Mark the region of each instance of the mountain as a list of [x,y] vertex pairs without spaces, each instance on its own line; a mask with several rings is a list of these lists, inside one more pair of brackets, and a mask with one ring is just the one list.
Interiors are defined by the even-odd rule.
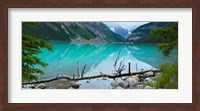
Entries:
[[138,27],[140,26],[131,26],[133,27],[129,28],[129,30],[128,30],[130,34],[129,35]]
[[157,43],[162,42],[162,39],[160,38],[155,37],[151,35],[151,32],[153,29],[165,27],[168,24],[173,22],[152,22],[142,25],[135,29],[127,39],[127,41],[131,42],[140,43]]
[[82,42],[92,42],[96,41],[97,42],[101,41],[102,42],[121,42],[126,40],[121,36],[120,35],[113,32],[107,26],[101,22],[38,22],[38,24],[33,26],[28,26],[28,27],[24,25],[22,28],[22,33],[25,34],[38,38],[50,41],[57,41]]
[[114,22],[104,22],[104,24],[106,24],[110,29],[111,30],[116,33],[126,38],[130,35],[129,34],[128,30],[127,30],[123,28],[118,24]]

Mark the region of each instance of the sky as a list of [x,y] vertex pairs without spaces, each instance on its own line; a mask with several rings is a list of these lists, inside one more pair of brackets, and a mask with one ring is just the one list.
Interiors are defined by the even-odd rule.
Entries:
[[120,26],[124,28],[132,26],[139,26],[150,22],[117,22]]
[[[107,23],[117,23],[118,24],[125,29],[128,29],[129,30],[135,27],[137,27],[144,24],[148,23],[150,22],[106,22]],[[105,22],[104,22],[104,23],[105,23]]]

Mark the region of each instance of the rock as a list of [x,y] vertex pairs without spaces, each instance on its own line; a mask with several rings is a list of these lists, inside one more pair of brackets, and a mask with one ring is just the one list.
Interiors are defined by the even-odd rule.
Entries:
[[144,89],[151,89],[153,88],[149,86],[145,86]]
[[151,77],[155,76],[154,72],[150,71],[143,74],[145,75],[143,76],[147,77]]
[[140,80],[138,76],[139,75],[133,75],[135,76],[128,77],[125,81],[128,83],[129,87],[135,87],[135,86]]
[[154,81],[150,78],[145,78],[144,81],[146,83],[150,83],[148,82]]
[[35,87],[35,85],[33,84],[29,84],[25,85],[22,85],[22,88],[27,89],[34,89]]
[[45,89],[46,87],[47,86],[43,83],[41,83],[34,88],[36,89]]
[[157,73],[156,72],[155,77],[159,77],[161,74],[162,73]]
[[144,87],[144,85],[142,84],[140,85],[136,85],[135,88],[138,89],[143,89]]
[[117,85],[120,86],[122,88],[128,88],[129,87],[129,83],[125,81],[123,82],[121,82]]
[[114,87],[116,88],[112,88],[115,89],[124,89],[120,87]]
[[138,76],[139,78],[139,82],[143,82],[145,78],[143,75],[142,76]]
[[76,81],[69,81],[69,84],[76,84]]
[[50,89],[55,89],[57,88],[51,87],[47,88]]
[[114,88],[118,87],[117,83],[113,82],[111,84],[112,89],[113,88]]
[[130,81],[139,82],[139,79],[138,75],[134,75],[132,76],[131,76],[127,78],[126,77],[126,81]]
[[70,84],[72,88],[77,89],[79,88],[80,84],[77,84],[76,81],[70,81],[69,84]]
[[152,77],[150,78],[145,78],[144,81],[145,84],[151,83],[149,84],[155,84],[156,83],[155,79],[154,81]]
[[72,88],[77,89],[78,89],[80,85],[78,84],[72,84]]

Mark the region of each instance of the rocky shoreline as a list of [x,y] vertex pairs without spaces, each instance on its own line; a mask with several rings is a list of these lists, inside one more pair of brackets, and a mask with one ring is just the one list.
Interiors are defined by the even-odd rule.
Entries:
[[151,71],[144,73],[142,76],[138,74],[136,75],[129,76],[115,79],[112,79],[104,77],[96,79],[81,80],[77,81],[69,80],[65,79],[61,79],[49,82],[42,83],[36,84],[32,84],[22,85],[22,89],[155,89],[152,87],[148,85],[151,84],[155,84],[155,81],[152,79],[155,78],[157,75],[158,77],[160,73],[154,73]]

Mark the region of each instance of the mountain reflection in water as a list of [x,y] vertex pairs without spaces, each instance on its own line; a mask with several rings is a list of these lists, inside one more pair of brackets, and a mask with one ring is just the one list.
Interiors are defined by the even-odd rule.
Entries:
[[[37,55],[40,59],[48,64],[49,65],[45,68],[36,65],[36,67],[42,69],[45,73],[46,74],[38,78],[45,78],[54,77],[58,75],[58,74],[63,75],[67,75],[72,76],[73,74],[78,77],[77,72],[77,62],[79,62],[80,70],[80,74],[85,64],[86,65],[85,74],[83,75],[91,75],[100,74],[100,72],[105,73],[111,74],[114,72],[115,68],[119,68],[118,67],[121,61],[125,66],[126,70],[125,68],[124,72],[127,72],[128,70],[127,66],[130,61],[131,65],[131,72],[138,71],[144,69],[149,69],[156,68],[161,64],[167,61],[168,62],[172,62],[177,59],[177,50],[173,51],[173,53],[168,57],[163,57],[162,53],[158,50],[157,45],[149,44],[106,44],[102,45],[86,44],[80,45],[63,42],[53,42],[55,43],[50,43],[52,44],[54,48],[53,52],[51,51],[46,50],[42,49],[43,53],[38,55]],[[114,67],[114,64],[118,56],[119,54],[119,58],[116,67]],[[137,65],[137,70],[136,67],[136,63]],[[120,55],[119,53],[120,50]]]

